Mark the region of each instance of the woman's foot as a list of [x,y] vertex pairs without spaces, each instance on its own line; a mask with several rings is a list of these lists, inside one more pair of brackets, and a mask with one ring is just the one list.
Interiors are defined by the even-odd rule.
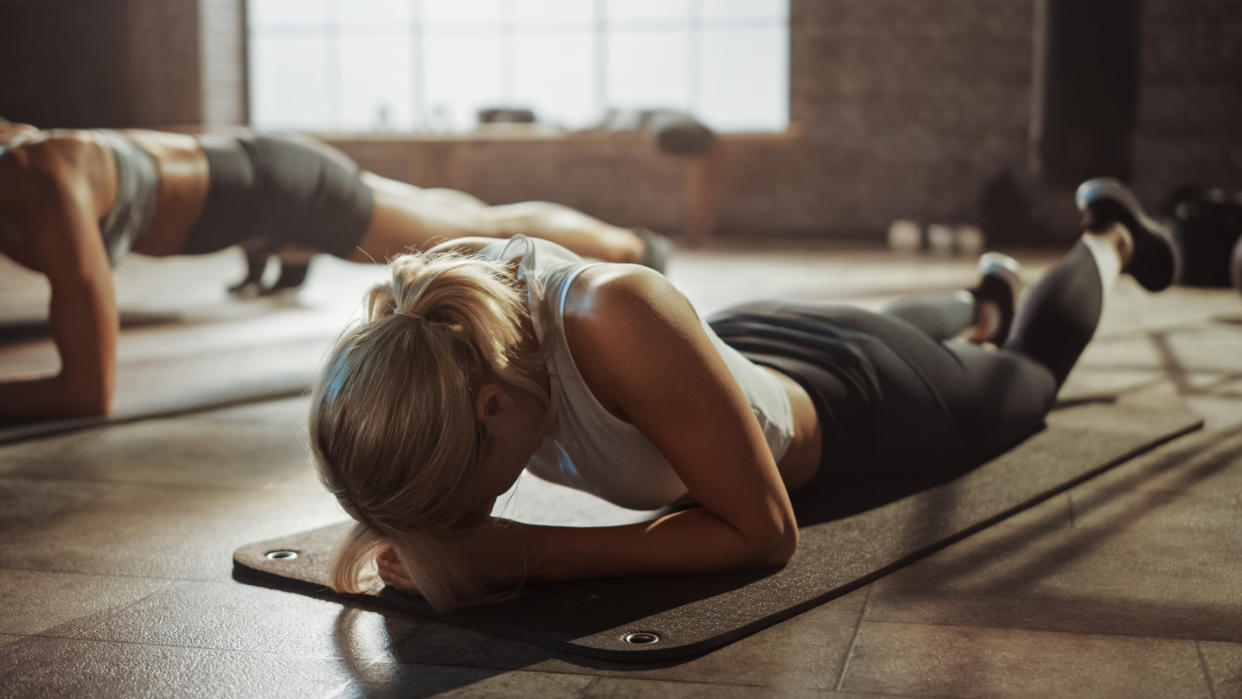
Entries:
[[644,228],[632,228],[631,232],[643,242],[644,246],[642,256],[637,263],[651,268],[663,274],[667,269],[668,261],[672,254],[674,247],[672,241],[666,237]]
[[1083,227],[1090,232],[1102,233],[1119,224],[1129,236],[1130,250],[1123,257],[1123,271],[1128,273],[1146,289],[1153,292],[1162,290],[1174,283],[1180,275],[1181,255],[1173,236],[1167,227],[1146,215],[1134,194],[1118,180],[1111,178],[1095,178],[1081,184],[1076,193],[1076,204],[1084,216]]
[[991,342],[1001,346],[1008,337],[1016,311],[1017,302],[1024,286],[1021,276],[1021,265],[1015,258],[996,252],[983,253],[979,260],[980,281],[967,291],[975,298],[977,323],[969,334],[969,340],[976,342]]

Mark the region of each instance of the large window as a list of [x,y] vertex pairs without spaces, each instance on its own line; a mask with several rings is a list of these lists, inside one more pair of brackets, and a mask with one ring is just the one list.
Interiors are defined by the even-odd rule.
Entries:
[[540,120],[576,128],[597,121],[608,108],[675,108],[690,111],[712,127],[724,131],[784,129],[788,121],[788,0],[248,0],[251,120],[256,127],[322,130],[465,130],[474,126],[480,107],[531,107]]

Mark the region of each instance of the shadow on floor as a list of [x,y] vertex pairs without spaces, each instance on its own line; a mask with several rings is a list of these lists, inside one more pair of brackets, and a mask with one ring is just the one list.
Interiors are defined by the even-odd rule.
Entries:
[[[1145,464],[1142,468],[1099,489],[1080,491],[1074,502],[1076,511],[1098,511],[1120,498],[1139,496],[1111,514],[1103,521],[1086,527],[1065,529],[1059,509],[971,547],[965,555],[922,561],[917,582],[919,589],[950,589],[967,596],[990,599],[1023,598],[1038,619],[1037,628],[1058,627],[1074,631],[1084,615],[1092,617],[1096,633],[1103,630],[1100,619],[1124,620],[1125,626],[1116,633],[1242,643],[1242,611],[1235,605],[1223,605],[1209,610],[1193,603],[1167,600],[1156,602],[1118,594],[1115,599],[1063,599],[1030,590],[1040,587],[1040,580],[1055,581],[1060,573],[1128,532],[1136,522],[1176,503],[1195,484],[1231,468],[1242,468],[1242,424],[1226,430],[1210,433]],[[955,582],[994,565],[997,571],[982,584],[963,587]],[[1029,555],[1041,538],[1052,545],[1043,552]],[[1158,488],[1142,489],[1160,479]],[[1014,618],[1009,623],[1023,623],[1023,619]]]
[[[36,340],[47,339],[51,337],[50,327],[46,319],[27,318],[27,319],[6,320],[0,319],[0,345],[16,344]],[[124,311],[120,317],[120,326],[122,330],[155,327],[182,323],[184,319],[180,313],[162,312]]]

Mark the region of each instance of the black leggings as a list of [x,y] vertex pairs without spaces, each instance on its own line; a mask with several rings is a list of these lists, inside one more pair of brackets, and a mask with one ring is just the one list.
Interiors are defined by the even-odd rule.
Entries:
[[995,455],[1039,429],[1060,387],[1093,334],[1100,316],[1103,296],[1099,273],[1091,252],[1080,242],[1033,287],[1002,347],[996,351],[952,338],[973,323],[972,302],[959,294],[903,301],[880,314],[850,307],[763,302],[731,308],[712,318],[709,324],[722,339],[755,362],[784,372],[805,387],[815,404],[823,432],[823,457],[816,481],[910,474]]

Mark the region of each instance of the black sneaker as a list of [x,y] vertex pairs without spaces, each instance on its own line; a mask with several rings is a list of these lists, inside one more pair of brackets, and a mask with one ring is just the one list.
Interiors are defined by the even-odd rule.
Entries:
[[995,303],[1000,312],[1000,322],[993,335],[983,340],[998,345],[1003,345],[1009,335],[1016,312],[1017,303],[1024,286],[1021,276],[1021,265],[1017,260],[1007,255],[995,252],[987,252],[980,256],[978,267],[980,274],[980,280],[977,285],[967,290],[978,300],[986,300]]
[[637,263],[651,268],[663,274],[667,269],[668,261],[674,249],[672,241],[666,237],[644,228],[632,228],[631,232],[645,243],[642,257]]
[[1128,273],[1146,289],[1153,292],[1162,290],[1175,283],[1180,276],[1181,255],[1172,233],[1165,225],[1149,217],[1143,210],[1136,197],[1125,185],[1113,178],[1095,178],[1082,183],[1078,188],[1075,197],[1077,206],[1084,215],[1083,225],[1087,231],[1104,232],[1116,223],[1121,224],[1130,232],[1134,247],[1129,262],[1124,271]]
[[262,288],[261,295],[267,296],[298,289],[303,285],[307,277],[310,261],[292,261],[280,260],[281,270],[278,279],[270,286]]

